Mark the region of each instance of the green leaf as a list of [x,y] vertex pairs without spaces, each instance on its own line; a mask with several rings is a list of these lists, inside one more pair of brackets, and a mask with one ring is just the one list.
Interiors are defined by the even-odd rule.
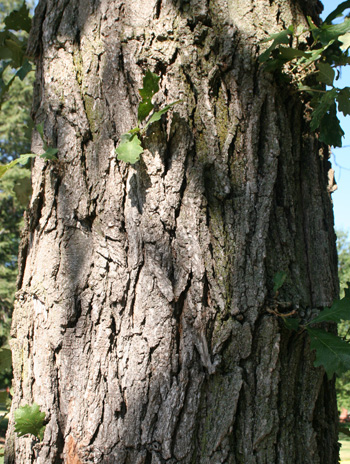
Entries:
[[273,291],[275,293],[281,288],[286,279],[287,275],[287,273],[283,271],[278,271],[274,276],[273,280],[274,284]]
[[312,118],[310,125],[312,131],[316,130],[320,125],[321,120],[324,116],[330,109],[331,105],[334,104],[335,99],[337,95],[336,89],[332,89],[324,93],[318,101],[318,103],[311,116]]
[[303,85],[299,83],[298,86],[299,91],[301,91],[312,92],[312,94],[316,90],[306,85]]
[[126,133],[122,135],[121,140],[116,150],[117,158],[122,161],[133,164],[140,160],[140,156],[143,151],[140,140],[137,134]]
[[279,54],[278,58],[289,61],[299,57],[308,57],[309,55],[308,53],[300,50],[289,47],[282,47],[282,46],[277,50],[279,50]]
[[167,105],[159,111],[154,113],[146,124],[145,129],[151,124],[161,119],[161,116],[167,112],[170,108],[177,104],[181,102],[183,100],[179,100],[177,101],[170,103],[172,104]]
[[[347,281],[346,283],[346,287],[344,289],[344,293],[346,298],[350,299],[350,282]],[[337,233],[338,235],[338,232]]]
[[350,298],[346,296],[340,300],[335,300],[330,308],[326,308],[321,311],[316,318],[311,321],[312,324],[317,323],[328,321],[328,322],[333,321],[338,323],[342,320],[350,320]]
[[299,24],[297,27],[296,31],[295,32],[295,36],[299,37],[300,35],[304,34],[304,33],[309,31],[309,29],[306,29],[303,25]]
[[318,29],[316,25],[314,23],[311,17],[309,16],[307,16],[307,21],[309,25],[310,31],[312,31]]
[[5,40],[5,44],[4,44],[7,49],[11,54],[11,58],[12,60],[11,65],[12,67],[17,69],[18,68],[22,65],[25,53],[24,44],[22,43],[16,38],[15,39],[11,37]]
[[289,317],[285,317],[284,316],[283,321],[287,329],[295,331],[297,331],[299,327],[300,321],[299,319]]
[[17,159],[13,161],[18,161],[19,164],[25,165],[29,159],[34,158],[39,155],[32,153],[26,153],[28,154],[24,154],[20,155],[18,159]]
[[4,46],[0,46],[0,59],[3,60],[10,60],[7,62],[11,62],[12,58],[12,52],[7,46],[3,45]]
[[274,59],[270,59],[264,63],[264,68],[266,72],[273,72],[277,70],[281,71],[281,69],[284,63],[282,60]]
[[20,157],[16,159],[5,165],[0,165],[0,178],[10,169],[19,163],[22,164],[27,164],[25,163],[29,160],[28,159],[36,157],[38,155],[31,153],[28,154],[20,155]]
[[308,58],[303,61],[303,66],[306,67],[312,63],[320,59],[322,55],[322,52],[328,47],[324,47],[319,49],[313,50],[307,54]]
[[271,46],[259,56],[259,60],[261,63],[267,61],[271,53],[278,45],[283,44],[288,44],[289,42],[290,37],[293,33],[293,29],[291,25],[289,28],[278,33],[274,34],[273,34],[267,38],[261,41],[261,43],[265,43],[270,41],[273,40],[273,42]]
[[16,73],[16,76],[20,78],[23,81],[27,74],[32,70],[32,66],[30,62],[27,60],[25,60],[23,64]]
[[19,10],[15,10],[10,13],[4,20],[7,29],[18,31],[22,30],[29,33],[31,26],[31,19],[29,15],[29,10],[24,1],[23,4]]
[[56,148],[48,147],[50,148],[47,148],[44,154],[40,155],[40,158],[42,158],[46,160],[57,160],[57,156],[56,156],[59,150]]
[[343,45],[340,46],[341,50],[343,50],[345,52],[350,46],[350,32],[347,33],[339,37],[338,39]]
[[143,88],[138,90],[143,100],[147,100],[152,98],[159,90],[159,84],[158,84],[160,77],[148,70],[147,71],[143,79]]
[[5,165],[0,165],[0,178],[10,169],[18,163],[19,163],[19,159],[17,159]]
[[128,131],[129,134],[134,134],[142,132],[140,131],[142,130],[138,127],[135,127],[137,128],[134,128]]
[[44,139],[44,131],[43,124],[41,123],[39,124],[37,124],[36,127],[37,132],[39,133],[43,141]]
[[350,115],[350,90],[349,86],[339,90],[337,97],[338,107],[338,109],[345,115],[343,116]]
[[138,108],[138,121],[141,122],[147,117],[154,107],[150,99],[149,99],[141,101]]
[[44,128],[42,123],[36,125],[36,129],[40,136],[43,142],[43,146],[45,150],[45,152],[48,148],[47,144],[45,140],[44,132]]
[[159,84],[158,84],[160,77],[148,70],[147,71],[143,79],[143,88],[138,90],[143,100],[139,103],[138,112],[138,119],[141,123],[150,113],[153,110],[154,106],[151,101],[152,97],[159,91]]
[[311,349],[316,351],[316,358],[314,364],[315,367],[323,366],[330,380],[336,372],[339,375],[350,369],[350,345],[339,337],[333,334],[320,329],[312,329],[307,327],[306,330],[308,331],[311,341]]
[[348,8],[350,8],[350,0],[347,0],[338,5],[337,8],[328,15],[325,20],[324,23],[331,24],[332,21],[337,18],[337,17],[342,16],[343,11]]
[[324,46],[333,40],[337,40],[340,36],[344,35],[350,31],[350,18],[345,18],[343,22],[333,25],[329,25],[325,23],[316,30],[312,30],[313,34],[315,40],[319,40]]
[[318,62],[317,67],[319,71],[316,75],[319,81],[328,85],[332,86],[335,75],[335,73],[333,69],[330,64],[326,63],[319,63]]
[[14,414],[15,420],[15,431],[19,437],[23,436],[27,434],[31,434],[37,437],[41,442],[43,439],[45,428],[44,423],[45,417],[45,413],[40,411],[39,405],[35,403],[31,405],[26,405],[19,408],[15,410]]
[[324,143],[331,146],[336,147],[342,147],[342,137],[344,136],[344,132],[341,127],[340,122],[337,116],[336,104],[334,102],[331,107],[329,112],[324,115],[320,123],[319,128],[319,140]]

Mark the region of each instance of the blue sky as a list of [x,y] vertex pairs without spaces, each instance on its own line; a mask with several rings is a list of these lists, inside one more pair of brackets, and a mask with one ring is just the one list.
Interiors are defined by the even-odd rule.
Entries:
[[[345,133],[345,137],[343,139],[343,148],[332,149],[333,154],[331,159],[333,167],[335,170],[335,176],[339,189],[332,194],[335,218],[335,225],[336,229],[342,229],[348,231],[350,234],[350,116],[344,117],[341,112],[338,116],[341,122],[341,125]],[[350,66],[346,66],[342,71],[341,78],[336,84],[340,87],[350,86]],[[321,16],[324,19],[330,12],[334,10],[341,1],[327,0],[323,0],[324,10]]]

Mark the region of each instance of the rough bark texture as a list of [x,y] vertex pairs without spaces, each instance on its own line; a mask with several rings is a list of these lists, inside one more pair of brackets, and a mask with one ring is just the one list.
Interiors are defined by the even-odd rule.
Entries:
[[[274,273],[286,269],[289,276],[278,297],[305,318],[331,302],[337,294],[337,270],[331,199],[327,191],[328,152],[309,131],[305,106],[287,85],[279,84],[257,64],[258,41],[290,24],[305,21],[304,13],[316,13],[317,2],[295,2],[284,0],[127,0],[39,0],[31,38],[31,50],[37,57],[37,81],[33,111],[36,122],[44,122],[46,139],[59,149],[59,163],[50,165],[36,159],[33,172],[33,195],[22,243],[18,299],[13,321],[14,389],[13,409],[36,400],[47,414],[48,422],[43,443],[35,445],[31,437],[16,438],[11,420],[7,442],[7,462],[25,463],[212,464],[336,464],[338,456],[334,383],[327,380],[321,368],[315,369],[307,337],[287,331],[277,316],[270,313]],[[116,160],[114,151],[121,134],[136,125],[138,94],[146,68],[161,74],[160,105],[183,98],[170,115],[149,128],[141,161],[132,167]],[[34,136],[34,150],[41,151],[40,137]]]

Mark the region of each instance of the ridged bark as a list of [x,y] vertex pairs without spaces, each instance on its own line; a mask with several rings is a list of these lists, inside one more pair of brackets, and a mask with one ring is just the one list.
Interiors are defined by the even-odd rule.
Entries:
[[[48,143],[59,148],[59,163],[48,164],[37,158],[33,170],[33,194],[22,241],[18,297],[13,321],[14,393],[12,412],[21,404],[37,402],[47,414],[48,421],[43,442],[36,445],[30,437],[16,438],[11,417],[7,441],[7,463],[50,463],[187,464],[336,464],[338,460],[334,383],[328,381],[321,367],[315,370],[307,336],[286,331],[280,319],[269,311],[273,306],[273,277],[278,270],[289,272],[278,298],[305,319],[333,301],[338,291],[335,243],[331,198],[327,190],[328,152],[309,131],[307,107],[287,84],[279,83],[258,65],[259,41],[282,27],[305,22],[305,13],[316,16],[317,2],[225,0],[127,0],[39,0],[31,36],[31,52],[37,56],[37,77],[33,113],[36,123],[43,122]],[[136,125],[139,88],[146,69],[159,73],[161,90],[156,101],[161,105],[182,99],[172,112],[148,129],[142,161],[132,167],[116,160],[114,151],[121,134]],[[41,138],[34,134],[33,149],[40,152]]]

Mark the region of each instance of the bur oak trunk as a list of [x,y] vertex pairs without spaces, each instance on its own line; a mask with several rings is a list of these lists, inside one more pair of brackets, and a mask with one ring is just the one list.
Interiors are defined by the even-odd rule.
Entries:
[[[306,319],[337,297],[338,287],[332,204],[328,188],[329,151],[309,129],[310,109],[291,85],[264,70],[258,62],[262,39],[291,25],[306,24],[306,14],[317,20],[320,5],[317,1],[275,0],[40,0],[35,14],[29,48],[38,63],[32,116],[36,123],[43,122],[47,144],[59,148],[58,163],[36,159],[33,168],[33,192],[22,241],[17,300],[13,321],[14,398],[7,440],[7,462],[49,464],[59,463],[176,464],[334,464],[338,462],[337,415],[333,381],[328,381],[322,368],[314,368],[308,337],[288,330],[271,310],[295,313]],[[162,120],[148,127],[141,161],[132,166],[116,160],[115,151],[121,134],[136,126],[139,92],[146,69],[159,74],[161,90],[154,99],[159,106],[182,99]],[[37,444],[32,437],[18,438],[14,432],[13,412],[18,406],[36,401],[48,417],[43,443]],[[276,299],[273,292],[273,277],[281,270],[288,276]],[[33,133],[33,150],[41,154],[42,142],[39,134]]]

